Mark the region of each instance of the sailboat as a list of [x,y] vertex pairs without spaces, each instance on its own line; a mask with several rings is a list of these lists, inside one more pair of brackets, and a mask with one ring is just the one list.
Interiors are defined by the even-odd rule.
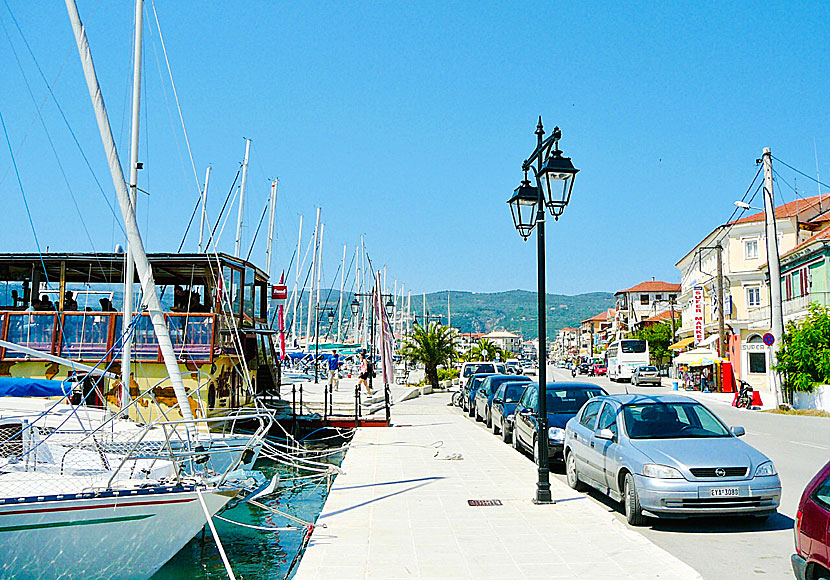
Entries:
[[[74,0],[66,2],[132,253],[155,336],[181,416],[135,429],[115,429],[117,415],[99,424],[88,416],[82,418],[78,407],[61,402],[76,395],[79,383],[6,376],[0,383],[0,395],[45,397],[42,410],[33,418],[30,411],[0,419],[0,548],[4,555],[0,564],[0,574],[10,578],[41,578],[46,575],[67,578],[149,578],[190,540],[212,517],[243,490],[259,482],[234,470],[240,461],[232,462],[225,472],[211,476],[193,467],[210,455],[199,439],[209,418],[194,418],[149,262],[145,252],[111,132],[86,35]],[[164,439],[147,438],[153,427],[164,431]],[[137,26],[141,27],[142,1],[136,0]],[[63,427],[73,420],[80,426],[76,431]],[[124,332],[131,323],[131,313],[124,317]],[[84,400],[93,393],[80,391]]]

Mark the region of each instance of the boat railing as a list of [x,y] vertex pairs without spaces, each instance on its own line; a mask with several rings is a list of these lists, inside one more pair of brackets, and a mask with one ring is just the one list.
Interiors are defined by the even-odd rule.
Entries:
[[[0,311],[0,338],[42,352],[75,360],[109,361],[112,356],[113,346],[122,334],[124,316],[117,312],[58,312]],[[197,363],[209,363],[213,361],[214,347],[216,340],[216,313],[176,313],[170,312],[165,315],[176,352],[183,359]],[[148,314],[143,312],[134,330],[133,359],[144,362],[162,362],[161,352]],[[21,360],[36,360],[30,355],[6,349],[0,349],[0,360],[8,361]]]

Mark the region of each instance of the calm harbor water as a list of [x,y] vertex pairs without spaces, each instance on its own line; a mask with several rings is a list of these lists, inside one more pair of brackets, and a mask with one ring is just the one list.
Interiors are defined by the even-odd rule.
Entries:
[[[265,531],[246,528],[215,519],[213,520],[237,579],[280,580],[284,578],[301,545],[305,533],[304,529],[293,531]],[[325,478],[303,484],[304,480],[294,481],[290,479],[299,476],[309,475],[309,472],[263,460],[255,467],[269,477],[278,471],[280,475],[280,491],[262,503],[307,521],[315,521],[323,506],[328,492],[328,483]],[[210,532],[207,528],[204,537],[200,534],[193,539],[169,562],[153,576],[151,580],[213,580],[226,579],[227,575]],[[265,527],[284,527],[298,525],[286,518],[246,504],[240,504],[220,514],[224,518],[249,525]],[[329,463],[339,465],[343,457],[343,452],[324,459]]]

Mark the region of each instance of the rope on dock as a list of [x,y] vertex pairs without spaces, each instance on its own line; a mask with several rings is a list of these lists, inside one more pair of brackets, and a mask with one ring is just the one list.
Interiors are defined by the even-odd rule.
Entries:
[[227,556],[223,547],[219,536],[213,523],[211,515],[206,505],[200,489],[196,487],[196,492],[200,503],[206,518],[207,523],[210,529],[224,565],[227,573],[230,580],[236,580],[236,578],[231,567]]
[[293,526],[285,527],[274,527],[258,526],[235,521],[216,515],[213,517],[222,521],[238,526],[256,530],[265,531],[272,531],[276,532],[281,531],[297,531],[305,528]]

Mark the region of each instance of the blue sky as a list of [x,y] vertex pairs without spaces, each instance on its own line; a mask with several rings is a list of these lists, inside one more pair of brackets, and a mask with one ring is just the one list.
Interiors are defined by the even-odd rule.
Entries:
[[[325,224],[323,276],[332,280],[346,243],[351,257],[362,233],[371,259],[415,292],[449,289],[483,291],[535,288],[535,243],[523,243],[514,230],[506,202],[521,178],[520,163],[535,145],[534,127],[540,113],[549,132],[557,124],[563,130],[562,148],[580,170],[572,200],[561,220],[548,226],[548,288],[550,292],[614,291],[651,278],[679,280],[674,263],[729,214],[752,180],[762,148],[813,176],[817,155],[823,182],[830,180],[830,118],[827,107],[830,4],[817,2],[728,5],[724,3],[513,3],[173,2],[158,0],[156,5],[200,181],[211,164],[209,215],[215,219],[242,160],[245,136],[252,139],[244,244],[247,252],[273,177],[280,177],[275,268],[286,267],[296,246],[299,214],[305,215],[304,245],[319,204]],[[115,201],[66,13],[58,3],[3,3],[0,10],[4,33],[0,39],[0,105],[42,249],[107,252],[124,237],[104,198]],[[151,3],[146,6],[144,107],[140,157],[146,167],[140,178],[139,219],[149,251],[176,251],[198,194],[166,74]],[[123,163],[128,159],[132,8],[130,1],[93,2],[79,1]],[[35,243],[4,137],[0,149],[0,250],[34,251]],[[94,171],[88,169],[45,86],[13,20],[13,14]],[[236,212],[234,207],[219,248],[232,252]],[[801,195],[816,195],[816,185],[797,175]],[[264,225],[251,256],[263,264]],[[779,183],[778,201],[792,201],[796,193]],[[776,169],[793,185],[795,175],[780,164]],[[192,230],[184,250],[195,250],[197,238]]]

